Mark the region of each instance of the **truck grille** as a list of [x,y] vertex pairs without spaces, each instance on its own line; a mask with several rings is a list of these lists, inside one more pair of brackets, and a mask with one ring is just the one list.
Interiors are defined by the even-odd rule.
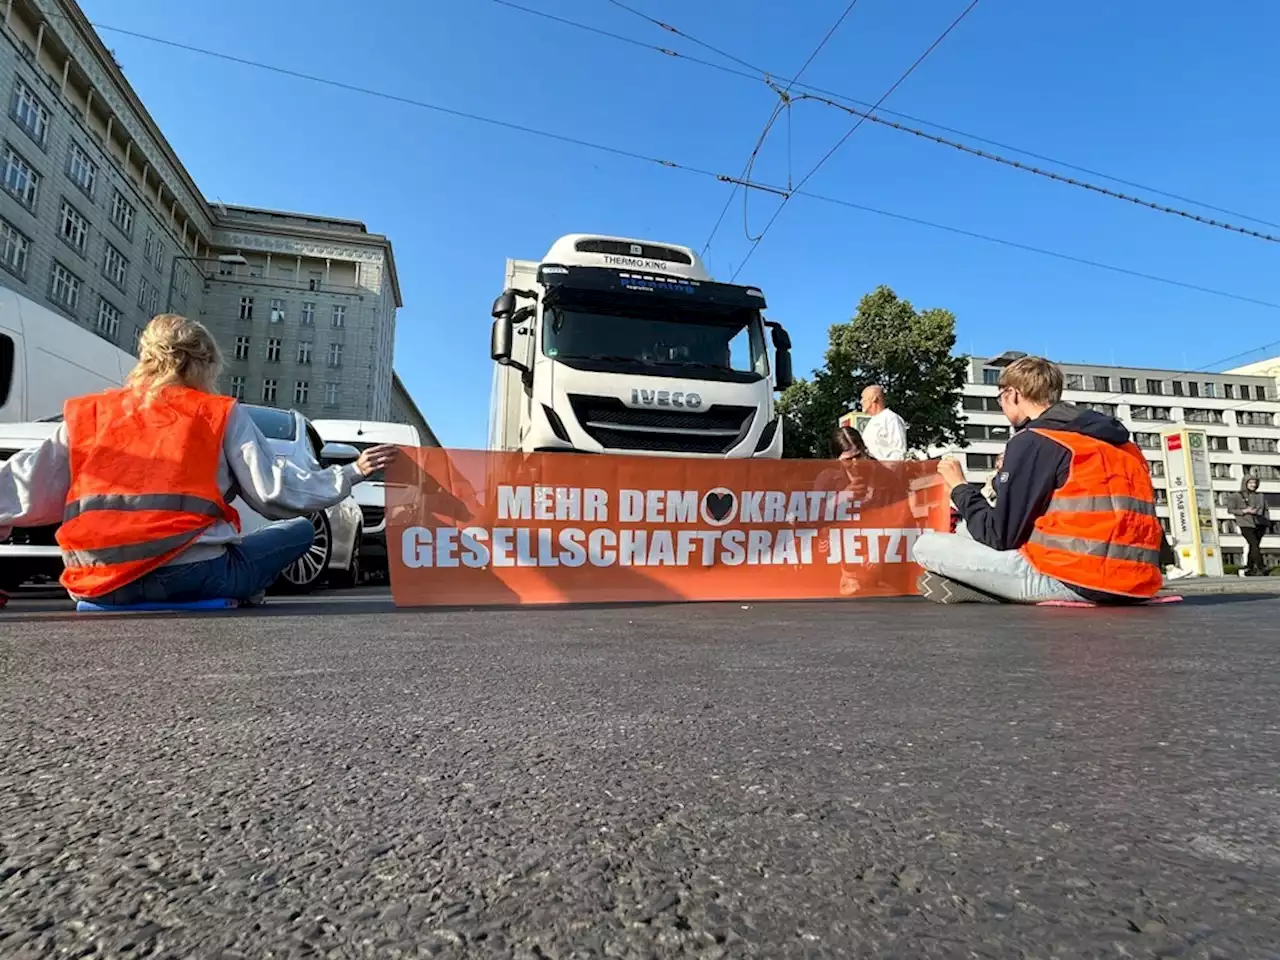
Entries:
[[713,405],[704,412],[693,413],[651,408],[639,409],[629,408],[618,399],[571,394],[569,400],[575,416],[591,438],[608,449],[713,455],[723,454],[742,441],[750,430],[755,412],[755,408],[745,406]]

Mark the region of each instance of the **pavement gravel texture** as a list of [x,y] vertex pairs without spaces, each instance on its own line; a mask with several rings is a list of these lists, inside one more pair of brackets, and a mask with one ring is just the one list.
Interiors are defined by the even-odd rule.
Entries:
[[244,613],[130,618],[7,613],[0,621],[0,957],[344,958],[349,957],[790,957],[1280,958],[1280,598],[1214,597],[1126,611],[932,606],[916,601],[393,613],[380,604],[293,604]]

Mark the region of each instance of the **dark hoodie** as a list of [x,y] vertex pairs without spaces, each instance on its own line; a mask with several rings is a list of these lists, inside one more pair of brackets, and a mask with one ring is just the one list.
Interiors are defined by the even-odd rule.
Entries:
[[[1242,528],[1249,527],[1266,526],[1269,519],[1269,510],[1264,495],[1259,491],[1249,491],[1247,485],[1255,477],[1247,477],[1242,481],[1240,493],[1231,494],[1228,500],[1227,507],[1236,519],[1238,524]],[[1243,512],[1248,506],[1256,509],[1259,513],[1253,514]]]
[[[1054,492],[1067,481],[1072,453],[1060,444],[1033,432],[1032,428],[1079,433],[1119,447],[1130,440],[1129,430],[1113,417],[1060,402],[1022,428],[1007,444],[1002,472],[994,480],[997,501],[993,507],[984,496],[979,484],[964,484],[953,490],[952,501],[974,539],[997,550],[1005,551],[1019,549],[1030,539],[1036,520],[1046,512]],[[1072,587],[1088,599],[1102,602],[1119,600],[1123,598]]]

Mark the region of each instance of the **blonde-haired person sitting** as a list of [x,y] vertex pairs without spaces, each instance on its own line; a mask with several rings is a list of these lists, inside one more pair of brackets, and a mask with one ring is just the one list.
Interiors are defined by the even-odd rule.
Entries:
[[[189,602],[221,598],[256,601],[283,569],[311,547],[314,529],[304,515],[331,506],[349,495],[351,487],[393,459],[395,447],[371,447],[353,464],[314,471],[275,457],[251,416],[234,400],[214,392],[222,358],[215,341],[202,323],[166,313],[151,320],[139,340],[139,360],[123,388],[67,400],[57,433],[38,447],[21,451],[0,466],[0,539],[14,526],[61,525],[57,537],[64,561],[63,585],[73,597],[116,607],[148,602]],[[237,512],[229,505],[237,493],[261,516],[283,520],[241,537]]]

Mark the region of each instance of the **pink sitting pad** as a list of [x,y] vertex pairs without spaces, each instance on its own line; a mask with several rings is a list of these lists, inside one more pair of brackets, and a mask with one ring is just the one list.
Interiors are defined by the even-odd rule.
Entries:
[[[1038,602],[1036,606],[1090,608],[1100,606],[1092,602],[1082,601],[1061,601],[1051,600]],[[1184,597],[1178,596],[1162,596],[1143,601],[1136,605],[1162,604],[1182,602]]]

